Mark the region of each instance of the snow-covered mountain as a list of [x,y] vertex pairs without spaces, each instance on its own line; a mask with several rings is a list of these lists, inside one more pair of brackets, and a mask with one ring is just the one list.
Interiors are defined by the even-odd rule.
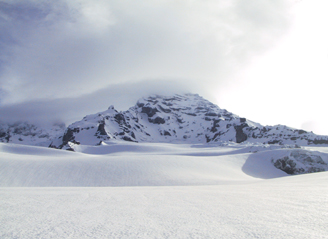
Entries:
[[[45,129],[26,123],[0,124],[0,140],[0,238],[191,238],[327,238],[327,210],[323,209],[327,202],[328,189],[327,184],[328,172],[328,145],[314,145],[320,143],[327,143],[327,136],[317,136],[311,133],[282,126],[262,126],[221,109],[195,94],[169,97],[155,96],[139,100],[135,106],[124,112],[118,112],[112,107],[103,112],[88,116],[66,128],[59,125]],[[21,144],[49,145],[51,140],[51,147],[71,149],[77,152]],[[288,174],[296,175],[289,178]]]
[[0,142],[9,143],[21,144],[28,145],[43,146],[48,147],[54,139],[58,137],[64,133],[65,129],[65,124],[55,124],[50,127],[41,127],[27,122],[23,122],[9,123],[0,122]]
[[204,143],[226,141],[230,141],[238,143],[247,142],[251,143],[308,145],[317,144],[328,144],[328,136],[319,136],[311,132],[291,128],[283,125],[269,126],[264,126],[241,117],[227,111],[208,101],[196,94],[188,94],[184,95],[163,96],[155,95],[140,99],[136,104],[127,111],[119,112],[112,105],[105,111],[86,116],[82,120],[69,125],[64,134],[52,142],[49,147],[69,149],[71,148],[69,144],[96,145],[104,141],[113,140],[120,140],[138,142],[192,143]]

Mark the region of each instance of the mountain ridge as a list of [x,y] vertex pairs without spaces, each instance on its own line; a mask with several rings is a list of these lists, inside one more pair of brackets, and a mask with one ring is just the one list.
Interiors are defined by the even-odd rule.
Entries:
[[234,114],[216,105],[196,94],[175,94],[170,96],[152,95],[139,99],[136,104],[125,111],[118,111],[111,105],[107,110],[85,116],[82,120],[74,122],[67,127],[61,124],[56,124],[49,128],[43,128],[24,122],[10,124],[0,123],[0,142],[42,146],[72,150],[69,144],[75,144],[98,145],[105,141],[118,140],[140,142],[179,143],[196,144],[217,143],[222,141],[239,143],[284,144],[305,146],[305,145],[328,144],[328,136],[321,136],[310,132],[281,125],[265,126]]
[[136,142],[190,143],[209,143],[225,141],[231,141],[237,143],[247,142],[252,143],[275,144],[295,144],[299,145],[328,144],[328,136],[320,136],[313,133],[298,129],[294,129],[283,125],[268,126],[264,126],[239,116],[220,108],[216,105],[196,94],[190,94],[180,95],[177,94],[168,96],[153,95],[139,99],[134,106],[125,111],[117,111],[112,105],[105,111],[86,116],[80,121],[75,122],[67,127],[64,134],[53,141],[50,146],[51,147],[62,149],[72,149],[68,143],[78,144],[97,145],[104,141],[113,140],[120,140]]

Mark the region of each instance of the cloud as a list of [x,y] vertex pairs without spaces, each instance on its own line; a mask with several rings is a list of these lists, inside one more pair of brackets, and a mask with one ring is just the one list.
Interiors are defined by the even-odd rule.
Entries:
[[134,106],[140,97],[154,94],[165,95],[178,93],[182,94],[196,91],[200,93],[205,92],[200,88],[192,88],[193,84],[189,85],[181,84],[175,80],[163,80],[157,79],[156,81],[150,80],[145,80],[127,84],[115,84],[92,93],[83,95],[78,97],[71,97],[56,99],[41,99],[26,101],[8,105],[0,106],[1,121],[8,122],[25,121],[32,122],[36,124],[51,124],[59,122],[63,122],[67,124],[80,120],[86,115],[104,111],[112,104],[118,111],[122,111]]
[[[128,102],[132,95],[136,95],[134,100],[156,88],[145,87],[145,79],[149,86],[161,85],[168,90],[184,88],[193,89],[197,93],[213,92],[218,88],[224,86],[254,55],[259,54],[272,46],[279,37],[288,29],[289,19],[290,1],[285,0],[267,1],[237,0],[232,1],[222,0],[204,0],[186,1],[160,0],[156,1],[146,0],[141,3],[133,0],[114,1],[106,0],[61,0],[57,1],[35,0],[15,0],[8,2],[0,0],[0,101],[2,114],[1,118],[27,117],[47,115],[52,109],[56,117],[66,120],[75,112],[91,113],[97,111],[92,109],[93,103],[107,101],[100,106],[108,107],[108,102],[117,99]],[[114,97],[106,97],[106,91]],[[170,83],[162,83],[166,80]]]
[[304,129],[308,131],[313,131],[313,133],[321,135],[327,135],[328,133],[328,127],[325,121],[323,120],[310,120],[305,122],[301,125],[302,129]]

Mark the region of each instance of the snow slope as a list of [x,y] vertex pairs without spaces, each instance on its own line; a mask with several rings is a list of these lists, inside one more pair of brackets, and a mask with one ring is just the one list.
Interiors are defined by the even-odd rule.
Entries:
[[[328,190],[327,186],[328,172],[323,172],[303,175],[291,176],[273,166],[271,160],[281,158],[299,149],[274,146],[267,147],[242,144],[234,144],[218,147],[206,144],[162,144],[121,142],[117,141],[97,146],[74,145],[76,152],[64,151],[48,148],[0,143],[0,238],[327,238],[327,220],[328,216],[327,201]],[[328,152],[326,147],[301,148],[307,152],[320,153],[323,158]]]
[[[113,144],[94,147],[90,146],[81,146],[80,151],[85,153],[65,151],[59,151],[54,149],[8,144],[0,144],[0,186],[30,187],[75,186],[154,186],[209,185],[254,180],[255,173],[259,177],[277,177],[287,175],[283,172],[275,168],[268,157],[260,168],[243,171],[243,167],[251,154],[248,147],[233,146],[227,147],[208,147],[200,145],[186,145],[164,144],[138,144],[127,142],[118,142]],[[263,168],[269,168],[270,173],[262,173]]]

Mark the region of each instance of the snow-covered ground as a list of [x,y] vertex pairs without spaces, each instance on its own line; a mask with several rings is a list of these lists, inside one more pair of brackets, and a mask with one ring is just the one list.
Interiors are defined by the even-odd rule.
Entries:
[[[217,147],[213,145],[197,145],[114,142],[97,146],[84,146],[74,145],[76,152],[72,152],[39,147],[9,144],[0,144],[0,238],[328,238],[328,172],[291,176],[273,166],[272,158],[282,158],[294,149],[290,148],[274,147],[269,148],[235,144]],[[324,160],[328,149],[324,147],[312,147],[307,150],[320,152]]]

